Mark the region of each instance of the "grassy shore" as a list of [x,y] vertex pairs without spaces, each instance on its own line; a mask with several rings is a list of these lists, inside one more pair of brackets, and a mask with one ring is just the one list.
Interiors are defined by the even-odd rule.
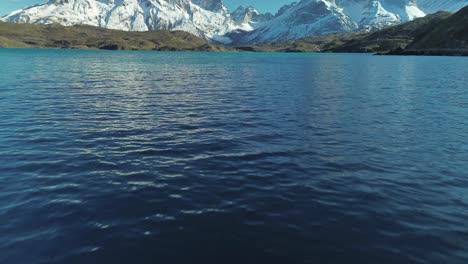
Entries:
[[129,32],[82,25],[67,27],[59,25],[45,25],[23,24],[8,23],[0,22],[0,47],[5,48],[51,48],[74,49],[96,49],[119,50],[149,50],[172,51],[225,51],[224,47],[210,44],[205,40],[183,31],[173,31],[159,30],[144,32]]
[[212,44],[187,32],[159,30],[142,32],[129,32],[82,25],[78,26],[65,27],[60,25],[41,25],[8,23],[0,22],[0,48],[51,48],[74,49],[139,50],[177,51],[242,52],[335,52],[358,53],[375,53],[389,55],[467,55],[468,45],[468,6],[453,15],[447,12],[440,12],[402,24],[372,32],[345,33],[311,37],[295,40],[256,45],[226,46]]

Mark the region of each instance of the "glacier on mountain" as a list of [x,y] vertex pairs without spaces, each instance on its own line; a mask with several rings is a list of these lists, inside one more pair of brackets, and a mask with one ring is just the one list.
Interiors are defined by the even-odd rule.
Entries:
[[295,39],[307,36],[339,32],[349,32],[357,29],[358,25],[347,16],[333,1],[327,1],[303,0],[297,3],[294,3],[283,9],[271,20],[256,29],[246,37],[246,42],[262,43],[283,40]]
[[159,29],[186,31],[214,42],[221,42],[227,44],[233,40],[238,43],[261,43],[296,39],[313,35],[320,35],[332,33],[359,31],[370,31],[398,24],[442,10],[455,12],[468,4],[468,0],[302,0],[288,4],[279,9],[275,15],[269,13],[263,14],[251,6],[240,7],[230,14],[222,0],[49,0],[42,4],[18,10],[0,19],[7,22],[48,24],[57,23],[67,26],[82,24],[129,31],[143,31]]
[[307,36],[342,32],[359,31],[369,31],[382,28],[411,20],[415,18],[425,16],[424,12],[419,10],[414,0],[307,0],[303,0],[284,8],[268,23],[257,29],[246,37],[246,42],[256,42],[260,43],[284,40],[294,39]]
[[247,31],[251,31],[261,26],[265,22],[270,20],[274,17],[272,13],[267,13],[263,14],[256,10],[253,6],[249,6],[245,7],[241,5],[236,10],[231,13],[232,18],[237,25],[241,26],[241,29]]
[[213,39],[239,28],[232,20],[228,11],[221,0],[97,0],[49,0],[44,4],[38,5],[14,12],[2,18],[2,21],[24,23],[36,23],[45,24],[58,23],[66,26],[82,24],[129,31],[145,31],[159,29],[186,31],[208,39]]

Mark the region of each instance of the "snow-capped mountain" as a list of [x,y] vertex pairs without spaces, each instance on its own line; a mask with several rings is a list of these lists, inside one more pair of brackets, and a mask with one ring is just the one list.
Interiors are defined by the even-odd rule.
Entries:
[[221,0],[50,0],[45,3],[14,12],[2,18],[3,21],[25,23],[38,23],[42,24],[59,23],[66,26],[78,24],[83,24],[130,31],[144,31],[156,29],[183,30],[208,39],[225,41],[224,34],[238,28]]
[[361,19],[357,21],[359,21],[360,28],[365,31],[370,31],[374,29],[384,28],[385,27],[390,26],[401,23],[402,21],[401,17],[398,14],[392,13],[386,10],[379,1],[374,1],[368,5],[366,9],[364,9],[361,15]]
[[16,11],[0,19],[7,22],[51,24],[58,23],[65,25],[83,24],[130,31],[143,31],[156,29],[181,30],[189,32],[212,41],[227,43],[232,41],[244,43],[261,43],[296,39],[314,35],[320,35],[332,33],[358,31],[370,31],[412,20],[419,17],[442,10],[455,12],[468,4],[468,0],[302,0],[288,4],[279,9],[275,16],[269,13],[262,14],[252,7],[240,7],[230,14],[222,0],[49,0],[42,4]]
[[413,20],[413,19],[437,12],[438,11],[445,11],[456,12],[468,4],[468,0],[334,0],[330,0],[330,2],[335,2],[354,22],[358,23],[361,30],[372,30]]
[[425,13],[418,8],[417,0],[336,0],[337,4],[344,9],[346,13],[350,15],[357,22],[364,25],[362,21],[363,19],[367,20],[370,18],[382,18],[382,20],[387,20],[391,17],[396,17],[398,21],[405,22],[425,15]]
[[416,18],[425,16],[426,14],[417,7],[416,0],[378,0],[380,1],[372,0],[355,0],[353,1],[343,1],[342,5],[341,5],[345,12],[351,16],[359,25],[360,30],[368,31],[398,24],[412,20]]
[[245,38],[247,42],[257,42],[261,43],[275,41],[295,39],[313,35],[318,35],[341,32],[347,32],[359,30],[366,31],[378,29],[408,21],[418,17],[425,16],[425,13],[418,8],[416,4],[416,0],[304,0],[284,7],[276,14],[274,19],[263,25],[254,31]]
[[243,7],[245,6],[239,6],[235,11],[230,14],[232,18],[238,25],[242,27],[243,30],[250,31],[261,26],[265,22],[270,20],[274,18],[273,14],[269,13],[262,14],[253,7],[251,6]]
[[260,43],[301,38],[307,36],[324,34],[338,32],[349,32],[358,29],[358,25],[335,4],[334,1],[322,0],[303,0],[297,3],[294,3],[283,8],[279,11],[275,18],[267,22],[255,30],[246,37],[246,41]]

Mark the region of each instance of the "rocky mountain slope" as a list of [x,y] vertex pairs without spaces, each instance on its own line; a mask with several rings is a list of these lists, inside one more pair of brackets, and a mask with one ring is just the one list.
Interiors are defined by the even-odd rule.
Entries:
[[432,11],[440,8],[445,9],[456,10],[462,1],[468,4],[468,0],[462,0],[455,2],[442,4],[439,2],[433,7],[429,2],[424,3],[425,8],[423,11],[419,6],[417,0],[302,0],[299,2],[295,2],[280,9],[273,19],[263,23],[254,30],[250,32],[241,32],[229,33],[229,37],[233,39],[238,43],[265,43],[298,39],[305,37],[335,33],[350,32],[369,32],[410,21],[426,15],[425,10]]
[[337,32],[350,32],[358,29],[358,25],[332,1],[324,0],[317,1],[313,0],[304,0],[281,9],[274,19],[267,22],[255,30],[244,37],[244,42],[253,43],[259,43],[272,42],[282,40],[298,39],[306,36],[327,34]]
[[359,35],[345,42],[338,46],[329,48],[323,50],[337,52],[385,52],[396,49],[405,48],[420,36],[426,34],[436,27],[452,15],[450,12],[441,12],[443,11],[431,14],[424,17],[415,19],[411,21],[372,32],[367,34]]
[[0,47],[34,47],[96,49],[167,50],[208,51],[237,51],[272,52],[366,52],[403,55],[468,55],[468,6],[453,15],[449,12],[439,12],[398,25],[371,32],[358,32],[342,33],[308,37],[303,39],[277,42],[259,45],[248,45],[225,48],[208,44],[205,40],[198,38],[191,34],[180,31],[172,31],[158,30],[146,32],[131,32],[112,30],[89,26],[78,26],[66,27],[58,25],[38,25],[7,23],[0,22]]
[[441,10],[445,10],[454,12],[468,4],[468,0],[301,0],[284,6],[274,15],[268,13],[263,15],[252,7],[241,7],[231,13],[227,9],[222,0],[48,0],[46,3],[14,12],[2,18],[3,21],[23,23],[46,24],[57,23],[68,26],[82,24],[129,31],[143,31],[161,29],[186,31],[213,42],[220,42],[226,44],[265,43],[298,39],[310,36],[348,32],[369,32],[410,21]]
[[128,31],[144,31],[160,29],[186,31],[201,37],[214,40],[222,40],[221,36],[239,27],[230,19],[230,14],[221,0],[50,0],[44,4],[31,7],[15,12],[2,18],[3,21],[10,22],[42,24],[58,23],[65,26],[81,24]]
[[309,37],[297,40],[278,42],[260,45],[250,45],[236,47],[241,50],[252,51],[283,52],[363,52],[367,53],[386,52],[400,48],[405,48],[420,36],[426,34],[439,24],[452,15],[448,12],[437,12],[439,13],[429,15],[425,17],[416,19],[402,24],[371,32],[359,32],[343,33],[326,35]]
[[260,45],[249,45],[236,47],[240,50],[260,52],[360,52],[375,53],[395,55],[461,55],[468,56],[468,6],[454,14],[442,11],[398,25],[379,30],[372,32],[358,32],[334,34],[309,37],[297,40],[278,42]]
[[430,32],[418,36],[406,49],[468,49],[468,6],[431,28]]
[[270,13],[263,14],[256,10],[253,6],[249,6],[245,7],[240,5],[235,11],[230,14],[232,18],[237,25],[241,26],[244,31],[250,31],[261,26],[265,22],[270,20],[274,18],[274,15]]

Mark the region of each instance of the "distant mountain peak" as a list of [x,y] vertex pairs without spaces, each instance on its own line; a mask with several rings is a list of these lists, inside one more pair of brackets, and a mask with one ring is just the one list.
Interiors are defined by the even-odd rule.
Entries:
[[43,4],[23,9],[6,16],[2,20],[10,22],[47,24],[58,23],[67,26],[71,25],[82,24],[129,31],[144,31],[157,29],[178,30],[186,31],[211,40],[220,40],[224,34],[238,28],[231,18],[229,13],[221,0],[50,0]]
[[58,23],[66,26],[79,24],[83,24],[130,31],[142,31],[158,29],[181,30],[189,32],[212,41],[227,43],[231,41],[228,37],[232,37],[237,41],[244,43],[277,41],[301,38],[313,35],[320,35],[332,33],[358,31],[370,31],[412,20],[442,10],[454,12],[468,4],[468,0],[304,0],[296,1],[281,7],[275,15],[268,13],[263,14],[250,5],[242,5],[230,14],[222,0],[49,0],[42,4],[18,10],[0,19],[7,22],[49,24]]
[[258,27],[262,23],[270,20],[274,17],[271,13],[267,13],[263,14],[250,5],[245,7],[241,5],[235,11],[230,14],[232,18],[243,30],[250,31]]
[[222,0],[192,0],[192,4],[193,3],[201,7],[206,10],[213,11],[220,11],[224,9],[226,9]]

